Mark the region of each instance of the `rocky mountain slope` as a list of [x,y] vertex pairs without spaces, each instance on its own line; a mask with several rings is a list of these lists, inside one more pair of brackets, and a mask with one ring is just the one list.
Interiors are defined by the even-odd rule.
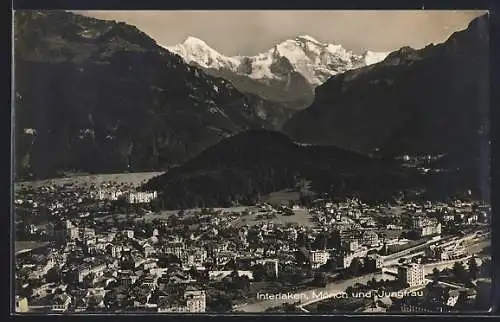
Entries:
[[203,71],[187,64],[178,56],[157,45],[154,40],[133,26],[117,22],[100,20],[60,11],[26,12],[15,13],[15,138],[16,174],[19,178],[52,176],[64,171],[105,172],[159,170],[183,162],[219,140],[244,130],[255,128],[273,128],[274,119],[282,113],[279,104],[266,102],[256,97],[242,94],[224,79],[210,76]]
[[454,33],[444,44],[428,46],[420,50],[405,47],[388,55],[382,62],[334,76],[316,89],[315,101],[310,107],[295,114],[284,126],[284,131],[297,140],[308,143],[328,144],[368,154],[376,151],[386,156],[409,154],[437,154],[475,147],[488,139],[489,82],[488,65],[488,16],[481,16],[472,21],[466,30]]
[[388,53],[365,52],[362,56],[355,54],[338,45],[322,43],[310,36],[303,35],[290,40],[283,41],[267,51],[254,56],[242,56],[228,57],[216,51],[203,41],[194,37],[188,37],[184,43],[169,47],[167,49],[180,55],[187,62],[202,68],[212,75],[221,76],[230,81],[241,91],[256,94],[269,100],[279,102],[293,109],[302,109],[312,102],[313,96],[313,89],[324,82],[332,76],[345,71],[379,62],[386,57]]

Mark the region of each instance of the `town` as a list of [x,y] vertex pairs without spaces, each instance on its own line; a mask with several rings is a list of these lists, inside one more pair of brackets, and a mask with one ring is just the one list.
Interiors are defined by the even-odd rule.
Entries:
[[159,208],[157,191],[138,191],[133,185],[111,181],[82,185],[72,184],[18,185],[14,196],[16,237],[15,248],[15,309],[19,313],[114,312],[202,313],[207,312],[447,312],[488,309],[491,284],[490,226],[492,210],[486,202],[472,200],[450,200],[446,202],[416,202],[393,201],[374,206],[354,198],[341,201],[319,198],[305,205],[297,201],[265,201],[250,207],[186,209],[164,211]]

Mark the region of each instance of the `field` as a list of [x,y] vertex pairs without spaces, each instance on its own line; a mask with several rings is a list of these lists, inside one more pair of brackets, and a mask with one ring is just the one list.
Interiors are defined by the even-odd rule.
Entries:
[[47,242],[29,241],[15,241],[15,253],[31,249],[35,249],[41,247],[42,247],[48,244]]
[[300,196],[299,192],[294,191],[290,190],[280,190],[282,191],[278,191],[271,193],[266,196],[261,198],[262,201],[270,204],[274,206],[278,206],[284,204],[288,204],[289,201],[298,201]]
[[24,181],[15,183],[15,188],[26,186],[35,188],[46,185],[52,185],[61,186],[65,184],[72,183],[79,185],[100,184],[114,181],[120,184],[130,184],[134,186],[138,186],[150,179],[163,173],[161,172],[144,172],[140,173],[129,173],[109,174],[87,175],[83,175],[70,177],[58,178],[34,181]]

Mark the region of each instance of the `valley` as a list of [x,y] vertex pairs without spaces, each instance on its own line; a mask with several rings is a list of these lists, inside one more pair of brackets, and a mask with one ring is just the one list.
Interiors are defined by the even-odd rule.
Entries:
[[[461,20],[464,27],[425,23],[411,29],[418,16],[400,25],[402,40],[385,28],[376,43],[365,24],[372,19],[395,26],[395,19],[380,18],[383,14],[331,12],[331,17],[305,24],[263,19],[265,12],[254,13],[255,20],[232,19],[243,13],[219,12],[221,19],[210,25],[179,17],[208,17],[209,12],[83,12],[36,10],[14,12],[14,156],[12,189],[15,313],[175,313],[258,313],[423,312],[427,313],[487,310],[492,277],[491,254],[490,157],[488,82],[488,13]],[[247,36],[226,38],[227,26],[237,29],[247,26]],[[443,40],[435,44],[420,28],[440,32]],[[117,18],[130,15],[145,28]],[[422,48],[412,35],[419,33],[426,42]],[[339,27],[338,20],[356,27]],[[100,14],[114,19],[98,19]],[[337,28],[319,27],[337,24]]]

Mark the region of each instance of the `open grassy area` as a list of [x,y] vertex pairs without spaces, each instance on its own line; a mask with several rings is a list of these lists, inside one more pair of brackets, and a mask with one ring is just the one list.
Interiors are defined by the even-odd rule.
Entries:
[[288,189],[287,190],[283,190],[274,192],[267,195],[261,198],[261,200],[275,206],[278,206],[284,204],[288,205],[289,201],[298,201],[300,196],[299,192]]
[[249,225],[251,226],[260,223],[268,223],[270,222],[276,224],[282,224],[291,223],[298,224],[302,226],[308,226],[312,227],[317,225],[317,223],[313,221],[313,218],[309,212],[305,209],[301,209],[297,210],[294,210],[294,216],[286,216],[278,214],[273,218],[268,219],[264,218],[259,219],[255,214],[243,217],[238,221],[238,226]]
[[107,182],[115,182],[119,184],[129,184],[137,186],[156,176],[162,174],[162,172],[143,172],[139,173],[130,173],[108,174],[82,175],[69,177],[48,179],[44,180],[16,182],[14,187],[18,188],[23,186],[32,187],[37,187],[47,185],[52,185],[61,186],[65,184],[72,183],[83,186],[91,184],[101,184]]
[[16,253],[30,249],[35,249],[37,248],[46,246],[48,243],[49,242],[31,241],[15,241],[15,251]]

